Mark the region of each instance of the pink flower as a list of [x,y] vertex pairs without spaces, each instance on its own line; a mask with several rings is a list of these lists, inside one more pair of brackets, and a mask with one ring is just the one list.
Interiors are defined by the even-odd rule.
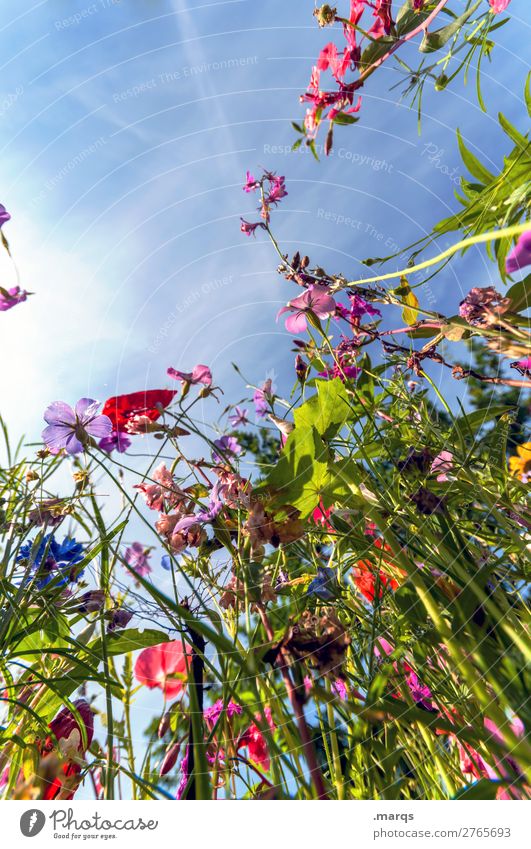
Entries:
[[342,80],[351,63],[350,52],[346,47],[342,54],[338,54],[337,48],[335,44],[330,41],[321,51],[317,60],[317,69],[320,71],[325,71],[329,68],[338,83]]
[[142,577],[146,577],[150,574],[152,570],[149,564],[150,554],[148,549],[138,542],[134,542],[130,547],[126,548],[124,556],[125,561],[129,564],[135,573]]
[[491,9],[494,14],[502,13],[508,6],[511,0],[490,0]]
[[184,682],[192,653],[188,649],[184,650],[182,641],[173,641],[156,645],[142,650],[135,663],[134,674],[139,683],[146,686],[150,689],[159,688],[163,691],[165,699],[171,699],[177,696],[184,686]]
[[230,700],[225,706],[222,699],[218,699],[213,705],[205,709],[204,714],[205,721],[211,729],[216,725],[222,713],[226,713],[229,720],[235,715],[238,715],[242,713],[242,706]]
[[[506,258],[506,270],[507,274],[511,274],[531,264],[531,229],[521,234],[516,244]],[[506,6],[503,6],[501,11]]]
[[523,376],[527,377],[531,377],[531,357],[528,357],[521,360],[511,363],[511,367],[519,371]]
[[336,307],[336,303],[329,293],[328,287],[323,285],[312,285],[301,295],[292,300],[278,312],[277,318],[286,312],[290,312],[295,313],[288,317],[285,322],[286,329],[293,334],[305,332],[307,324],[307,314],[310,310],[319,318],[325,318],[335,313]]
[[265,224],[262,222],[248,222],[241,217],[241,224],[240,228],[243,233],[249,236],[254,235],[257,228],[265,228]]
[[0,230],[4,223],[5,223],[11,219],[11,216],[7,211],[4,205],[0,203]]
[[235,406],[234,411],[229,417],[229,421],[233,427],[244,426],[249,423],[248,415],[248,410],[244,408],[240,408],[239,406]]
[[285,176],[270,175],[270,189],[265,199],[266,205],[275,205],[288,194],[285,188]]
[[167,374],[175,380],[180,380],[184,384],[192,385],[201,384],[208,386],[212,385],[212,375],[208,366],[200,364],[197,364],[193,369],[191,373],[187,373],[179,371],[171,367],[167,368]]
[[0,286],[0,311],[7,311],[22,302],[26,301],[27,297],[27,292],[23,290],[18,286],[6,290]]
[[437,482],[447,482],[449,479],[446,472],[453,470],[453,455],[450,451],[443,450],[435,457],[430,467],[430,471],[437,474]]

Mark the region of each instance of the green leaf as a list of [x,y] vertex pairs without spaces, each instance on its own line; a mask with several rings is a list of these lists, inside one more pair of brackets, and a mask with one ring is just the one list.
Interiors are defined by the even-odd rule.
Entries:
[[531,307],[531,273],[522,280],[510,287],[506,295],[511,301],[511,311],[516,312]]
[[502,785],[499,781],[491,781],[487,779],[480,779],[480,780],[464,787],[459,790],[453,798],[456,800],[494,800],[498,791]]
[[354,123],[358,121],[359,117],[346,113],[338,113],[333,120],[334,123],[340,125],[349,125]]
[[482,164],[468,148],[466,147],[459,129],[457,129],[457,138],[462,159],[467,168],[470,173],[484,184],[486,184],[494,180],[494,175],[486,168]]
[[419,314],[418,310],[419,302],[416,296],[410,287],[406,277],[401,277],[401,288],[394,291],[401,296],[402,302],[405,306],[402,312],[402,317],[405,323],[411,326],[417,323]]
[[478,8],[483,0],[478,0],[473,6],[449,24],[437,30],[431,32],[425,31],[423,39],[419,48],[420,52],[425,53],[434,52],[442,47],[455,35]]
[[[164,643],[169,641],[168,633],[153,629],[148,629],[141,631],[134,629],[130,629],[123,631],[106,634],[107,655],[114,656],[123,654],[143,648]],[[101,638],[87,645],[90,652],[100,654],[101,652]]]
[[339,377],[329,381],[317,381],[317,394],[313,396],[293,413],[295,428],[315,428],[318,434],[324,437],[330,437],[336,434],[339,429],[348,419],[353,417],[353,412],[343,383]]
[[476,437],[479,430],[489,421],[514,409],[513,407],[505,405],[491,405],[491,406],[471,412],[464,416],[457,418],[454,422],[450,439],[453,432],[459,431],[465,436],[472,436]]

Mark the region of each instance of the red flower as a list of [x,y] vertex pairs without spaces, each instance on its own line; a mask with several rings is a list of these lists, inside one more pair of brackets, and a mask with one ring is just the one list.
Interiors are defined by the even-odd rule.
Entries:
[[102,413],[110,418],[113,425],[114,430],[124,432],[128,422],[138,415],[146,416],[151,421],[157,420],[161,413],[171,402],[176,394],[176,390],[146,390],[110,398],[105,402]]
[[[397,571],[397,567],[387,560],[381,560],[377,565],[370,560],[359,560],[357,566],[353,570],[353,579],[356,586],[362,594],[370,603],[374,603],[376,592],[376,581],[379,580],[378,597],[381,598],[386,587],[388,586],[394,591],[400,585],[398,581],[380,568],[383,565],[391,568],[392,570]],[[376,539],[374,545],[379,549],[383,549],[392,555],[392,550],[380,539]],[[403,575],[403,570],[399,569],[398,571]]]
[[146,648],[141,652],[136,661],[134,671],[135,676],[139,683],[145,685],[151,689],[158,687],[163,690],[166,699],[174,698],[182,690],[190,659],[190,653],[183,651],[183,645],[181,641],[173,641]]

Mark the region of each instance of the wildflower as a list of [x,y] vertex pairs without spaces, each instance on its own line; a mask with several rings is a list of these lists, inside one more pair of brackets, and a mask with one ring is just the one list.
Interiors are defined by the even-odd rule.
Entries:
[[325,370],[318,373],[320,377],[330,380],[331,379],[339,378],[344,382],[347,380],[355,380],[362,371],[358,366],[347,364],[346,358],[344,356],[339,358],[339,361],[334,363],[333,367]]
[[315,9],[313,13],[317,20],[319,26],[324,27],[330,25],[334,23],[337,12],[337,8],[331,6],[327,4],[324,4],[320,7]]
[[255,413],[257,417],[262,418],[266,415],[273,397],[272,384],[272,379],[268,379],[254,392],[253,401],[255,408]]
[[272,205],[276,205],[288,194],[285,187],[285,176],[270,175],[270,187],[268,193],[266,194],[265,201],[266,206]]
[[316,596],[323,601],[328,601],[336,597],[339,589],[335,570],[329,567],[318,566],[317,569],[317,576],[311,582],[308,587],[307,594]]
[[105,603],[105,592],[102,590],[93,590],[85,593],[76,599],[76,609],[81,613],[86,613],[97,612],[101,610]]
[[212,497],[208,507],[196,514],[186,516],[178,521],[173,528],[173,534],[181,533],[196,525],[200,525],[212,522],[215,517],[219,514],[223,506],[217,495],[217,487],[215,486],[212,491]]
[[340,699],[344,701],[347,700],[348,695],[347,688],[345,682],[341,678],[337,678],[332,684],[332,689]]
[[0,230],[3,225],[4,224],[11,219],[11,216],[7,211],[4,205],[0,203]]
[[[214,446],[225,455],[239,456],[242,452],[242,449],[236,438],[232,436],[225,435],[213,442]],[[215,452],[213,452],[213,458],[214,462],[220,463],[224,462],[224,458]]]
[[366,313],[371,316],[377,315],[381,317],[381,312],[360,296],[356,294],[349,296],[351,306],[350,313],[353,318],[361,318]]
[[523,483],[527,483],[531,481],[531,441],[517,446],[517,455],[509,458],[509,467],[511,474],[518,477]]
[[27,561],[31,562],[38,588],[43,588],[51,582],[61,585],[76,581],[81,577],[82,572],[76,571],[75,566],[83,560],[83,545],[73,538],[66,536],[61,544],[57,542],[53,534],[43,536],[35,551],[34,549],[34,541],[29,541],[20,547],[17,557],[17,562]]
[[491,10],[493,14],[497,14],[503,12],[508,6],[511,0],[489,0],[491,6]]
[[516,369],[523,376],[527,377],[531,377],[531,357],[527,357],[515,362],[511,363],[511,367]]
[[431,465],[430,470],[431,472],[437,474],[437,482],[447,482],[449,479],[447,473],[453,469],[453,455],[450,451],[443,450],[435,457]]
[[472,288],[463,301],[461,301],[459,309],[459,315],[472,325],[483,325],[495,323],[497,317],[501,316],[509,309],[511,304],[510,299],[504,298],[491,286],[482,288],[478,287]]
[[190,661],[191,653],[189,649],[183,647],[182,641],[172,641],[145,648],[139,655],[134,666],[134,674],[139,683],[146,686],[150,689],[159,688],[163,691],[165,700],[175,698],[182,690]]
[[328,530],[333,532],[335,530],[328,520],[333,510],[333,506],[326,508],[322,499],[321,498],[318,506],[313,510],[312,517],[313,521],[317,524],[320,524],[327,528]]
[[266,225],[262,222],[249,222],[241,218],[241,222],[240,231],[249,236],[251,235],[255,236],[255,231],[259,228],[265,229]]
[[246,173],[246,181],[243,187],[243,191],[247,193],[254,191],[260,186],[260,182],[254,178],[254,177],[248,170]]
[[182,382],[183,386],[187,385],[193,385],[202,384],[206,386],[211,386],[212,382],[212,373],[208,366],[200,364],[197,364],[190,373],[179,371],[171,367],[167,368],[167,374],[174,379]]
[[123,607],[119,607],[108,612],[105,617],[109,619],[108,632],[112,633],[116,630],[125,628],[132,618],[134,612]]
[[343,662],[351,640],[343,625],[333,612],[327,611],[318,617],[306,609],[295,625],[290,627],[283,642],[284,648],[297,660],[304,660],[317,669],[320,674],[325,674],[331,672],[337,673]]
[[183,514],[179,513],[167,514],[162,513],[155,525],[157,532],[162,535],[173,552],[179,553],[189,546],[198,547],[206,537],[200,523],[194,518],[194,523],[187,523],[186,527],[180,530],[176,530],[176,526],[183,519]]
[[126,431],[126,426],[136,415],[145,415],[152,421],[156,421],[160,416],[165,408],[170,404],[176,394],[176,390],[146,390],[109,398],[105,403],[102,411],[104,415],[108,416],[112,423],[113,429],[122,433]]
[[111,453],[114,449],[119,453],[123,453],[130,447],[131,442],[126,433],[119,431],[113,430],[110,435],[101,439],[98,444],[99,448],[107,453]]
[[[79,778],[82,768],[81,763],[87,750],[92,743],[94,728],[93,715],[87,700],[81,699],[74,702],[77,713],[76,717],[68,708],[63,708],[49,724],[51,734],[39,746],[42,757],[39,771],[43,773],[43,781],[45,788],[42,798],[46,800],[59,799],[59,800],[72,799],[79,783]],[[57,749],[61,757],[62,763],[53,755]],[[85,742],[83,742],[83,735],[79,720],[83,723]]]
[[177,790],[176,797],[177,801],[182,799],[186,789],[190,777],[189,768],[189,760],[190,746],[188,743],[180,767],[181,773],[181,778]]
[[409,496],[409,500],[415,504],[419,512],[424,515],[430,515],[443,512],[445,508],[445,498],[440,498],[425,487],[420,487],[415,493]]
[[336,303],[329,293],[328,287],[323,285],[312,285],[301,295],[292,300],[278,312],[277,317],[287,312],[294,313],[288,317],[285,322],[286,329],[292,333],[300,333],[306,331],[307,321],[307,315],[310,311],[319,318],[326,318],[334,313],[336,309]]
[[169,508],[175,508],[179,506],[184,498],[184,493],[176,485],[173,477],[163,461],[153,472],[153,482],[143,483],[133,486],[143,494],[146,504],[149,509],[156,510],[160,512],[164,510],[165,505]]
[[320,52],[317,61],[317,68],[320,72],[329,69],[337,82],[341,82],[351,63],[350,52],[346,47],[341,55],[339,54],[336,45],[330,41]]
[[82,452],[89,441],[90,437],[102,438],[110,435],[112,431],[112,423],[107,415],[98,414],[100,404],[92,399],[82,398],[77,403],[74,410],[65,402],[57,401],[49,405],[43,414],[48,426],[42,431],[42,438],[51,454],[56,454],[63,450],[72,455]]
[[125,561],[138,576],[142,577],[146,577],[150,574],[152,570],[149,564],[150,554],[149,548],[145,548],[140,542],[134,542],[131,546],[126,548],[124,556]]
[[18,286],[7,289],[0,287],[0,311],[7,311],[22,302],[26,301],[28,293]]
[[[252,723],[249,727],[241,736],[237,744],[237,748],[248,747],[249,759],[258,765],[267,772],[270,767],[270,758],[266,740],[259,727],[256,723]],[[256,722],[266,721],[271,731],[275,731],[275,725],[272,718],[270,707],[265,707],[264,712],[265,721],[260,712],[255,715]]]
[[242,713],[242,707],[237,703],[230,701],[225,705],[222,699],[218,699],[213,705],[205,709],[204,716],[205,721],[211,728],[216,725],[222,713],[225,713],[229,720],[235,715],[238,715]]
[[247,416],[249,410],[240,408],[239,406],[235,406],[234,411],[229,417],[229,421],[232,426],[236,428],[237,427],[244,426],[250,422]]
[[309,367],[301,356],[298,353],[295,360],[295,371],[297,378],[301,384],[304,384],[309,370]]
[[[382,558],[379,565],[375,567],[371,560],[359,560],[357,565],[353,570],[353,581],[357,588],[368,601],[373,605],[378,590],[378,598],[381,599],[386,588],[388,588],[394,591],[398,588],[399,584],[398,580],[389,573],[397,571],[402,574],[402,570],[398,570],[390,560]],[[392,549],[379,539],[375,539],[374,545],[378,550],[392,554]]]

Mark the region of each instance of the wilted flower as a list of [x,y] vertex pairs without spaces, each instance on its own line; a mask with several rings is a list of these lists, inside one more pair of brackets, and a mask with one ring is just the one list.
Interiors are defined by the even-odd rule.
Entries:
[[175,508],[180,505],[185,496],[183,492],[176,485],[171,473],[167,468],[163,461],[153,472],[153,482],[139,484],[134,487],[142,493],[148,507],[153,510],[162,511],[165,505],[169,508]]
[[48,425],[42,433],[42,438],[51,454],[56,454],[63,450],[72,455],[82,452],[89,441],[90,437],[101,438],[110,436],[113,428],[111,421],[107,415],[97,414],[101,403],[88,398],[82,398],[77,403],[74,410],[65,402],[57,401],[49,405],[44,413],[44,418]]
[[459,315],[472,325],[492,324],[509,309],[511,305],[510,299],[504,297],[491,286],[482,288],[478,287],[472,288],[463,301],[461,301],[459,309]]

